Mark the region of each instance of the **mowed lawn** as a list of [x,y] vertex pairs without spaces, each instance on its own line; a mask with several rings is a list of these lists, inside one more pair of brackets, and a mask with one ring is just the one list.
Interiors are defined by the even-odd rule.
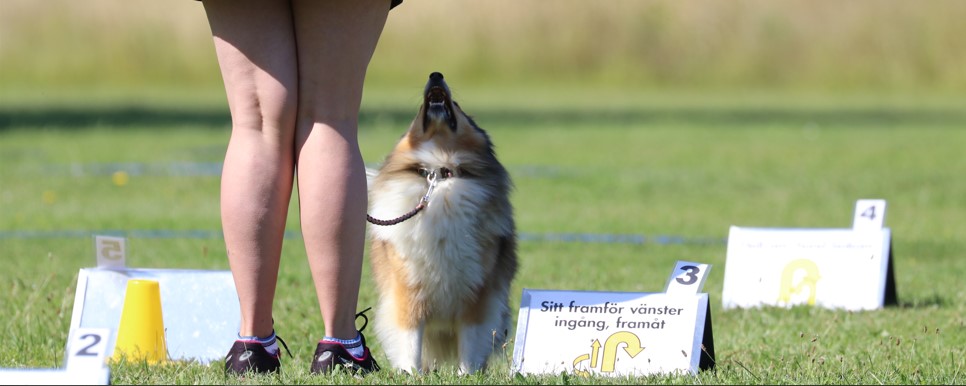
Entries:
[[[412,377],[385,371],[360,381],[347,377],[321,378],[308,375],[309,361],[322,328],[300,238],[296,202],[291,205],[276,306],[276,328],[287,341],[295,358],[283,358],[285,369],[279,377],[223,378],[221,367],[184,363],[156,368],[141,364],[114,365],[112,383],[482,383],[486,384],[651,383],[913,383],[954,384],[966,381],[966,289],[960,280],[966,273],[966,156],[966,111],[947,106],[825,105],[771,103],[764,107],[746,104],[625,105],[596,108],[462,104],[487,131],[516,183],[513,198],[520,238],[521,267],[513,287],[511,304],[517,306],[523,288],[581,290],[660,292],[676,260],[705,262],[713,265],[704,290],[710,294],[717,370],[694,375],[635,378],[579,378],[565,374],[519,376],[510,369],[513,341],[494,358],[488,373],[461,378],[448,371]],[[62,367],[78,269],[95,265],[91,235],[110,234],[128,237],[128,265],[141,268],[228,269],[218,216],[219,172],[229,127],[226,111],[215,108],[81,106],[0,108],[0,256],[7,272],[0,276],[0,324],[7,332],[0,342],[0,368],[49,368]],[[866,313],[812,308],[721,310],[721,293],[729,226],[849,228],[856,199],[877,197],[888,201],[885,225],[892,229],[898,306]],[[408,106],[364,107],[360,139],[367,164],[378,165],[416,113]],[[374,284],[366,268],[359,308],[376,305]],[[370,338],[377,359],[388,366],[377,339]]]

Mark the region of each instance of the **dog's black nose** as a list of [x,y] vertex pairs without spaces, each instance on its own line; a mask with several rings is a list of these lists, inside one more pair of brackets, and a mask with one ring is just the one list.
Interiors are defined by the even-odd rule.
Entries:
[[432,80],[442,80],[444,75],[439,72],[433,72],[429,75],[429,79]]

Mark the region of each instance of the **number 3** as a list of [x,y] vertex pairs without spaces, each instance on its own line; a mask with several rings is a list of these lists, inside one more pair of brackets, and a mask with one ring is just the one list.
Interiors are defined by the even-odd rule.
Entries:
[[700,272],[700,268],[691,265],[681,266],[681,269],[687,271],[686,274],[687,278],[683,279],[679,277],[674,280],[683,285],[689,285],[693,284],[697,282],[698,278],[697,274]]

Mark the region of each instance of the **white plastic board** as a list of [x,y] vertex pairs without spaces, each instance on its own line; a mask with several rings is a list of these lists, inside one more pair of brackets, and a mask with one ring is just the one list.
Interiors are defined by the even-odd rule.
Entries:
[[524,289],[519,312],[513,359],[515,369],[521,373],[554,374],[564,372],[580,375],[626,376],[659,373],[694,373],[713,366],[714,351],[707,294],[610,292],[543,290]]
[[895,301],[895,290],[891,267],[891,234],[889,229],[811,229],[753,228],[731,227],[728,242],[722,297],[724,308],[768,306],[790,307],[796,305],[806,305],[853,310],[870,310],[880,308]]
[[71,331],[81,328],[106,328],[111,330],[106,354],[109,358],[113,353],[119,323],[124,304],[127,281],[131,279],[142,279],[157,280],[160,288],[163,317],[169,358],[173,360],[194,360],[204,363],[222,359],[236,338],[240,321],[239,303],[230,271],[161,269],[125,269],[117,270],[93,268],[84,268],[79,271],[75,300],[71,321]]

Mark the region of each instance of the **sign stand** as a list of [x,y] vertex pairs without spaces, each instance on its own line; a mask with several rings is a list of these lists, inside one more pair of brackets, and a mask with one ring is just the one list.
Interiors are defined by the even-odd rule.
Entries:
[[[886,201],[882,199],[859,199],[856,203],[853,219],[852,229],[856,231],[866,231],[877,232],[883,230],[886,211]],[[885,282],[883,306],[893,306],[898,305],[898,300],[894,275],[893,262],[893,256],[892,239],[890,236],[889,241]]]
[[755,228],[732,227],[730,231],[722,297],[724,308],[743,307],[812,305],[835,309],[870,310],[897,304],[897,294],[894,276],[891,230],[882,226],[885,214],[885,200],[857,200],[852,228],[833,229]]
[[700,292],[710,265],[688,262],[678,262],[663,293],[539,290],[524,289],[520,307],[513,355],[514,369],[522,373],[555,373],[566,372],[578,375],[635,376],[658,373],[692,373],[715,368],[715,359],[708,294]]
[[231,272],[226,270],[146,269],[129,268],[125,266],[126,252],[125,239],[121,237],[95,236],[94,249],[98,264],[98,268],[83,268],[79,270],[70,327],[71,334],[82,328],[105,328],[111,330],[104,338],[106,355],[113,357],[118,336],[118,332],[129,280],[137,279],[158,281],[159,285],[168,354],[171,360],[194,360],[204,364],[223,359],[225,347],[230,347],[236,338],[240,319],[237,294]]
[[887,271],[885,279],[883,306],[898,306],[898,298],[895,280],[893,256],[892,240],[890,236],[887,259]]

